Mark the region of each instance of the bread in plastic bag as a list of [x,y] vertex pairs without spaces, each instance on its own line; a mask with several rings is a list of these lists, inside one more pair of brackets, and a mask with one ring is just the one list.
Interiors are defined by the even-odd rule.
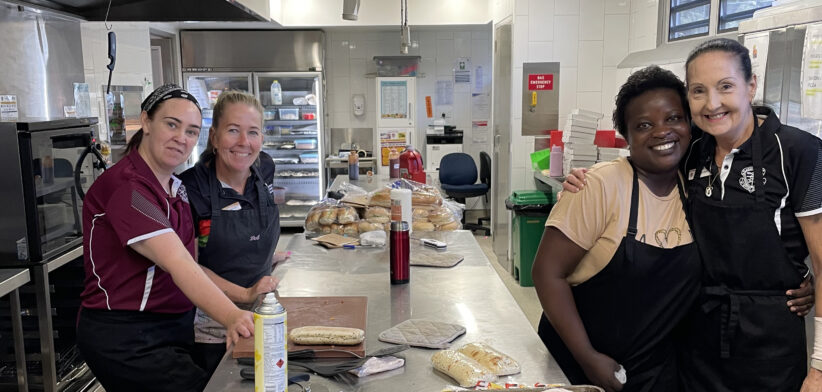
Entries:
[[434,368],[446,374],[456,380],[459,385],[463,387],[469,387],[474,386],[481,381],[494,381],[498,378],[494,373],[485,368],[476,361],[462,353],[454,350],[442,350],[432,355],[431,360]]
[[486,344],[478,342],[466,344],[457,350],[478,362],[481,365],[491,371],[498,376],[505,376],[520,373],[521,369],[519,364],[514,359]]

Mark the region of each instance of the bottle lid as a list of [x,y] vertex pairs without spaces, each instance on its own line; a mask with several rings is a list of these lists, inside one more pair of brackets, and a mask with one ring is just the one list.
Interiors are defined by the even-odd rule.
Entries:
[[279,302],[278,301],[274,293],[272,292],[268,293],[267,293],[264,298],[263,301],[264,304],[276,304]]
[[390,226],[390,230],[393,231],[409,231],[409,226],[408,222],[404,221],[391,221]]

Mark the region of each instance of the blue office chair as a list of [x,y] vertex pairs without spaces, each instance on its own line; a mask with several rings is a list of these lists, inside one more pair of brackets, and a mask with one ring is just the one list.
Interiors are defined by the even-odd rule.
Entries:
[[[487,181],[484,177],[483,182],[476,184],[477,178],[477,168],[472,157],[468,154],[464,153],[452,153],[444,156],[440,161],[439,176],[440,183],[447,196],[459,202],[464,204],[466,198],[482,196],[487,196],[490,186],[490,157],[488,157],[489,165],[484,176],[487,175]],[[465,229],[474,230],[484,230],[486,235],[490,235],[490,229],[478,224],[463,224]],[[483,153],[486,157],[489,154],[482,152],[481,159]],[[465,219],[465,214],[463,214],[463,223]],[[483,167],[486,163],[481,161]]]

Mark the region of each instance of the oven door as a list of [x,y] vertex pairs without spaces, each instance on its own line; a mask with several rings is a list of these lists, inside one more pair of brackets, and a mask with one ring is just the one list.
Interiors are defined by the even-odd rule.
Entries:
[[20,143],[26,208],[29,261],[46,261],[70,249],[82,244],[82,197],[100,173],[104,166],[102,158],[93,143],[91,127],[72,128],[21,133]]

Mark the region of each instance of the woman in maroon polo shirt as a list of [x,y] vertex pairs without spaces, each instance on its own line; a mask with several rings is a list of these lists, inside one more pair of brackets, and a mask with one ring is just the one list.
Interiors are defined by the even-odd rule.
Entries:
[[212,282],[194,260],[196,247],[192,220],[185,189],[171,172],[188,158],[199,136],[202,113],[194,98],[178,86],[166,85],[156,89],[142,104],[141,131],[131,139],[126,157],[104,173],[91,187],[84,201],[83,215],[84,231],[84,257],[86,276],[77,330],[77,344],[82,356],[107,391],[201,391],[207,381],[206,373],[193,362],[190,352],[193,341],[192,327],[195,304],[227,328],[227,345],[233,344],[241,336],[250,336],[253,331],[252,314],[236,307]]

